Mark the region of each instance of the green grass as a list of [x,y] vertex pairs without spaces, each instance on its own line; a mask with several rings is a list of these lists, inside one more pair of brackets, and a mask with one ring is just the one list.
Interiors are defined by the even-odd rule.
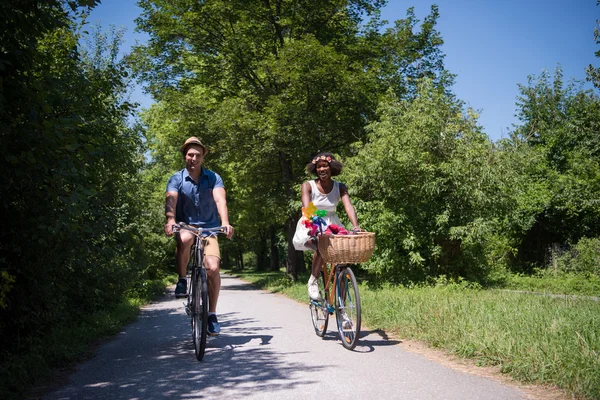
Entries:
[[[600,302],[586,297],[556,297],[494,289],[490,290],[479,289],[466,284],[449,283],[445,285],[409,288],[386,286],[374,290],[363,284],[360,288],[364,324],[371,329],[381,329],[402,339],[417,340],[461,357],[472,359],[479,365],[498,366],[502,372],[522,382],[556,386],[579,398],[600,399]],[[236,275],[265,289],[281,293],[304,302],[307,297],[304,277],[292,284],[282,273],[256,273],[245,271]],[[527,290],[513,283],[512,289]],[[541,283],[536,288],[544,287]]]
[[539,272],[538,274],[533,276],[517,275],[513,275],[509,276],[505,283],[505,288],[510,289],[559,294],[571,294],[593,296],[600,296],[600,277],[592,274],[579,274]]

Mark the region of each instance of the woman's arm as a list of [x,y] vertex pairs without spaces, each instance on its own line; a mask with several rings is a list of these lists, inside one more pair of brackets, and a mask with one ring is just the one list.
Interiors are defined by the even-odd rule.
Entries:
[[351,202],[348,192],[347,188],[344,184],[340,183],[340,193],[342,202],[349,219],[353,226],[353,230],[361,230],[358,224],[357,216],[354,208]]
[[304,182],[301,187],[301,195],[302,207],[306,208],[309,204],[311,201],[311,186],[309,182]]

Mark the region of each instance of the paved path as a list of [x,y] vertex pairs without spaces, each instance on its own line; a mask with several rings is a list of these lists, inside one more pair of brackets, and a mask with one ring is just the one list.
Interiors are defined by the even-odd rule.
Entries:
[[100,347],[95,357],[78,367],[66,386],[45,396],[46,400],[69,399],[259,399],[441,399],[445,400],[494,399],[510,400],[527,398],[526,394],[496,381],[454,370],[436,363],[420,355],[405,351],[398,341],[389,340],[379,332],[365,331],[354,352],[344,349],[334,333],[335,317],[331,318],[329,331],[325,338],[317,338],[312,327],[308,306],[278,295],[259,290],[235,278],[224,275],[219,308],[222,333],[218,338],[210,338],[204,360],[198,363],[194,355],[189,318],[185,314],[181,301],[170,297],[145,307],[137,321],[130,325],[113,340]]

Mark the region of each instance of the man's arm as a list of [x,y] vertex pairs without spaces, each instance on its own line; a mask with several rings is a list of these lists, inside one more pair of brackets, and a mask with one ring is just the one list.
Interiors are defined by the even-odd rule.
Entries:
[[234,232],[234,228],[230,225],[229,221],[227,204],[226,197],[226,192],[223,187],[213,188],[213,197],[217,206],[217,210],[221,220],[221,225],[226,228],[226,233],[228,240],[232,237]]
[[175,192],[166,192],[165,211],[165,215],[166,221],[164,229],[167,236],[172,236],[173,234],[172,226],[176,223],[176,208],[178,196],[178,192],[174,191]]

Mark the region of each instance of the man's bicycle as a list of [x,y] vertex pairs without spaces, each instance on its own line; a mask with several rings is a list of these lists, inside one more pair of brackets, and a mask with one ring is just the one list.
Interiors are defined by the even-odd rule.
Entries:
[[365,262],[369,259],[373,252],[375,241],[375,234],[366,232],[358,232],[352,235],[345,236],[331,235],[318,235],[318,247],[324,262],[322,269],[317,279],[319,290],[319,300],[310,300],[309,306],[313,325],[316,333],[319,337],[323,337],[327,330],[329,316],[335,312],[338,333],[344,347],[350,350],[354,349],[360,336],[361,322],[361,307],[359,291],[355,275],[348,264],[353,263]]
[[195,348],[195,354],[198,361],[203,359],[206,347],[206,342],[208,326],[208,314],[209,306],[207,274],[204,264],[204,251],[205,239],[203,235],[215,236],[219,233],[225,233],[225,227],[207,228],[201,228],[181,223],[173,225],[173,232],[178,232],[183,229],[192,232],[195,236],[195,240],[191,250],[190,265],[189,263],[187,303],[184,303],[187,315],[191,317],[193,343]]

